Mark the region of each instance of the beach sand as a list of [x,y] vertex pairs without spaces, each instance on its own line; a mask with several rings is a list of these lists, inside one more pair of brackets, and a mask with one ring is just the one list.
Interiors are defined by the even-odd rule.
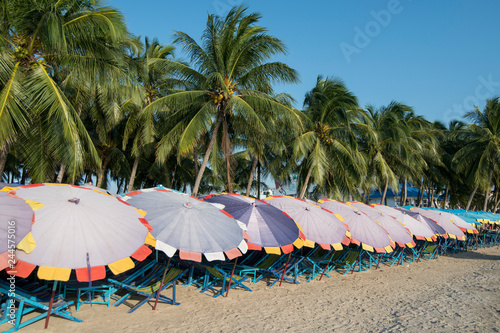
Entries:
[[220,297],[214,299],[208,295],[197,292],[193,286],[177,288],[180,307],[160,303],[157,311],[152,311],[152,306],[145,305],[130,315],[126,312],[130,309],[125,306],[107,308],[103,305],[84,305],[77,314],[72,306],[71,311],[85,323],[75,323],[61,318],[51,317],[49,329],[43,330],[43,320],[31,325],[20,332],[236,332],[241,331],[264,332],[397,332],[401,331],[414,332],[498,332],[500,328],[500,246],[462,253],[442,256],[438,259],[394,267],[383,266],[380,270],[371,269],[365,272],[343,275],[333,272],[332,277],[306,283],[303,279],[299,285],[284,283],[282,287],[274,286],[270,288],[263,282],[249,285],[253,292],[235,289],[231,290],[228,298]]

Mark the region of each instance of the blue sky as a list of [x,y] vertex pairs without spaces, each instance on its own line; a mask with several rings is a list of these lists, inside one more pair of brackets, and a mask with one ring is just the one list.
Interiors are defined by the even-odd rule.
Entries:
[[[231,6],[242,4],[248,6],[250,11],[262,13],[261,25],[267,27],[270,34],[283,40],[288,48],[288,56],[275,59],[284,62],[299,72],[301,83],[296,85],[276,86],[276,92],[289,92],[297,101],[296,107],[301,108],[305,93],[313,87],[319,74],[341,78],[350,90],[357,95],[362,106],[370,104],[376,106],[386,105],[392,100],[400,101],[413,107],[415,111],[432,121],[437,120],[447,123],[453,119],[458,119],[475,105],[484,108],[485,99],[500,96],[500,46],[498,14],[500,10],[500,1],[444,1],[405,0],[375,1],[362,0],[354,1],[280,1],[202,0],[180,1],[146,0],[142,1],[114,0],[107,3],[121,10],[126,18],[130,31],[137,35],[159,38],[161,43],[172,43],[174,30],[186,32],[199,41],[205,26],[208,13],[225,15]],[[175,55],[183,57],[179,49]]]

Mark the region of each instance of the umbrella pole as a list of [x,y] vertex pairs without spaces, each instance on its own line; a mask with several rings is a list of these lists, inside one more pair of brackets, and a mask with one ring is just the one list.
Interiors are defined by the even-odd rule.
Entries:
[[229,292],[232,280],[234,274],[235,268],[236,267],[238,258],[236,258],[234,264],[230,277],[230,279],[228,284],[228,288],[226,292],[226,296],[224,297],[227,297]]
[[286,263],[284,269],[280,282],[279,286],[283,285],[282,284],[282,282],[286,273],[287,268],[290,260],[291,258],[292,253],[290,253]]
[[[352,268],[351,273],[352,274],[353,274],[356,266],[358,264],[359,258],[361,255],[362,254],[360,254],[357,259],[355,263]],[[360,271],[361,269],[361,262],[360,264]]]
[[330,259],[323,271],[320,277],[319,281],[321,281],[321,280],[325,273],[327,269],[328,269],[331,262],[336,252],[336,251],[335,249],[331,257],[330,258]]
[[155,303],[153,309],[154,310],[156,310],[156,308],[159,298],[163,286],[163,282],[167,273],[170,264],[171,258],[169,257],[166,268],[165,269],[162,279],[160,283],[160,286],[157,292]]
[[47,315],[46,319],[45,326],[44,328],[46,329],[48,328],[49,320],[52,308],[54,298],[55,294],[55,289],[56,291],[58,281],[56,280],[54,283],[52,292]]
[[378,258],[376,270],[379,268],[380,268],[380,262],[382,258],[382,255],[379,255],[379,260]]
[[86,255],[87,261],[88,274],[89,282],[89,286],[88,293],[89,303],[92,308],[92,296],[91,298],[92,292],[92,287],[91,272],[89,256],[89,255],[88,251]]

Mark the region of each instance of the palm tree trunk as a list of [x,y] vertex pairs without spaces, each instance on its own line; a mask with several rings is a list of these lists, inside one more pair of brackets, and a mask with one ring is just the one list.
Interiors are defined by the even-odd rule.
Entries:
[[249,179],[246,191],[246,196],[249,196],[254,177],[255,172],[257,165],[257,164],[259,161],[258,157],[256,156],[255,155],[253,162]]
[[431,194],[430,203],[431,201],[430,207],[434,207],[434,186],[431,182],[430,187]]
[[204,171],[208,163],[209,158],[214,145],[216,140],[217,133],[222,122],[224,113],[223,112],[219,112],[218,118],[213,130],[212,136],[208,146],[201,166],[196,178],[192,193],[192,196],[196,197],[198,193],[199,188]]
[[495,192],[494,207],[492,211],[493,213],[496,212],[497,209],[499,204],[500,204],[500,200],[498,199],[499,193],[499,189],[497,185],[495,185]]
[[403,183],[402,195],[401,196],[400,206],[404,206],[406,204],[407,194],[407,178],[404,178]]
[[56,183],[62,183],[65,171],[65,167],[64,164],[61,164],[59,171],[57,176]]
[[385,183],[383,193],[382,195],[380,204],[384,204],[386,197],[388,186],[389,180],[387,179]]
[[499,191],[497,190],[496,196],[494,209],[491,211],[494,213],[497,211],[498,207],[500,204],[500,199],[498,199],[498,193]]
[[231,167],[230,162],[231,150],[231,146],[228,131],[228,125],[226,117],[224,120],[223,129],[223,142],[226,167],[227,183],[228,193],[233,193],[232,181],[231,176]]
[[131,173],[130,180],[129,178],[129,183],[127,188],[127,192],[131,192],[133,190],[134,186],[135,179],[138,167],[139,160],[139,156],[137,156],[134,160],[133,167]]
[[486,213],[487,210],[489,195],[488,196],[489,192],[488,188],[485,192],[485,198],[483,207],[483,211],[485,211]]
[[21,179],[20,184],[23,185],[25,184],[26,180],[26,168],[23,164]]
[[443,201],[442,208],[445,209],[447,204],[447,201],[449,193],[449,181],[446,185],[445,196]]
[[226,156],[226,171],[228,186],[228,193],[233,193],[233,189],[232,185],[231,174],[229,158],[228,153]]
[[101,169],[99,172],[98,177],[97,187],[101,187],[104,179],[105,172],[107,168],[107,166],[109,162],[108,156],[106,156],[103,161]]
[[308,183],[310,178],[312,174],[312,166],[311,166],[308,172],[302,188],[299,197],[301,199],[303,199],[306,191],[308,187]]
[[7,159],[8,153],[10,149],[10,143],[6,141],[2,147],[0,147],[0,180],[1,182]]
[[198,158],[198,142],[196,142],[194,148],[193,154],[194,170],[194,174],[197,175],[199,171]]
[[466,206],[465,210],[469,210],[471,204],[475,194],[479,186],[477,185],[476,185],[473,191],[470,196]]
[[258,183],[257,194],[257,199],[260,200],[261,186],[261,165],[260,161],[258,161],[257,168],[257,179]]

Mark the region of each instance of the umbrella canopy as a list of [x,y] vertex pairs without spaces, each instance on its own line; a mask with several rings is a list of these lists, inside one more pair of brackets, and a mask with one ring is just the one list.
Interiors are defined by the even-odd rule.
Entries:
[[225,205],[224,209],[237,219],[245,224],[247,228],[247,232],[251,240],[248,244],[250,250],[260,250],[263,248],[267,253],[276,254],[289,253],[293,251],[294,245],[299,249],[304,245],[305,237],[301,229],[293,219],[281,210],[271,205],[267,202],[231,193],[231,194],[222,193],[210,195],[203,198],[207,202]]
[[477,211],[465,211],[466,212],[464,214],[468,217],[474,218],[480,222],[485,223],[492,224],[496,224],[500,225],[500,215],[495,213],[485,212],[481,211],[475,212]]
[[450,238],[455,238],[459,240],[465,240],[466,236],[465,235],[460,228],[456,225],[448,218],[447,213],[434,210],[428,210],[416,207],[411,209],[411,210],[419,213],[429,218],[434,221],[438,224],[444,229],[445,229]]
[[0,182],[0,190],[6,192],[8,192],[13,189],[17,188],[18,185],[19,187],[19,184],[12,184]]
[[39,205],[33,202],[27,202],[15,195],[13,191],[6,192],[0,191],[0,271],[8,267],[13,268],[15,263],[16,255],[15,249],[23,250],[28,253],[32,251],[36,244],[30,232],[32,225],[35,221],[35,217],[33,207],[37,208]]
[[342,221],[348,225],[351,235],[351,242],[359,246],[360,244],[363,249],[371,252],[386,253],[392,252],[395,244],[389,236],[386,230],[358,209],[337,201],[329,199],[320,199],[318,202],[322,207],[333,213]]
[[87,188],[88,188],[97,192],[102,192],[103,194],[107,194],[116,197],[120,196],[114,192],[111,191],[106,189],[100,188],[95,186],[91,183],[87,183],[81,186]]
[[470,211],[466,211],[462,209],[458,209],[454,210],[451,210],[450,212],[461,217],[462,218],[467,218],[472,219],[481,224],[481,220],[486,219],[486,216],[484,216],[476,212]]
[[244,231],[231,215],[217,207],[192,196],[161,187],[139,190],[128,193],[123,197],[124,201],[147,212],[148,221],[153,227],[153,234],[157,240],[156,249],[161,250],[171,257],[178,251],[181,259],[202,262],[202,253],[208,261],[219,260],[225,260],[225,255],[230,259],[235,258],[246,252],[248,248],[244,238]]
[[151,228],[139,211],[112,196],[81,187],[64,184],[33,184],[19,187],[16,193],[19,197],[41,203],[43,206],[36,210],[36,223],[33,224],[31,233],[37,245],[29,255],[21,251],[17,253],[18,260],[15,276],[26,277],[39,265],[37,277],[47,280],[68,281],[72,270],[76,269],[76,276],[79,281],[99,280],[106,277],[106,264],[115,275],[135,267],[130,255],[137,260],[144,260],[152,251],[145,244],[154,245],[155,241],[149,232]]
[[402,225],[394,218],[374,208],[359,202],[348,202],[347,204],[356,208],[363,212],[385,229],[393,241],[397,243],[401,248],[407,247],[411,248],[415,246],[415,242],[413,240],[413,236],[408,229],[407,229]]
[[482,223],[478,221],[476,217],[472,218],[466,215],[459,213],[454,213],[456,212],[452,213],[458,216],[468,223],[477,226],[482,224]]
[[431,219],[423,215],[418,212],[410,210],[405,208],[399,207],[398,207],[394,209],[396,209],[416,219],[417,221],[431,229],[434,233],[435,235],[440,236],[444,238],[448,238],[448,235],[445,229]]
[[419,240],[430,241],[436,241],[436,236],[427,224],[422,223],[407,213],[388,206],[376,204],[371,205],[376,209],[389,215],[393,217],[397,220],[403,225],[408,228],[415,238]]
[[456,225],[465,233],[473,234],[477,234],[478,230],[475,228],[474,223],[472,224],[469,223],[460,217],[452,213],[448,212],[442,212],[441,210],[440,214],[444,215],[446,217]]
[[332,248],[336,250],[342,250],[344,245],[350,245],[350,234],[348,226],[342,222],[332,213],[318,206],[297,198],[286,196],[270,196],[264,200],[280,210],[285,212],[298,223],[303,229],[306,239],[304,246],[313,248],[316,243],[325,250],[329,250]]

